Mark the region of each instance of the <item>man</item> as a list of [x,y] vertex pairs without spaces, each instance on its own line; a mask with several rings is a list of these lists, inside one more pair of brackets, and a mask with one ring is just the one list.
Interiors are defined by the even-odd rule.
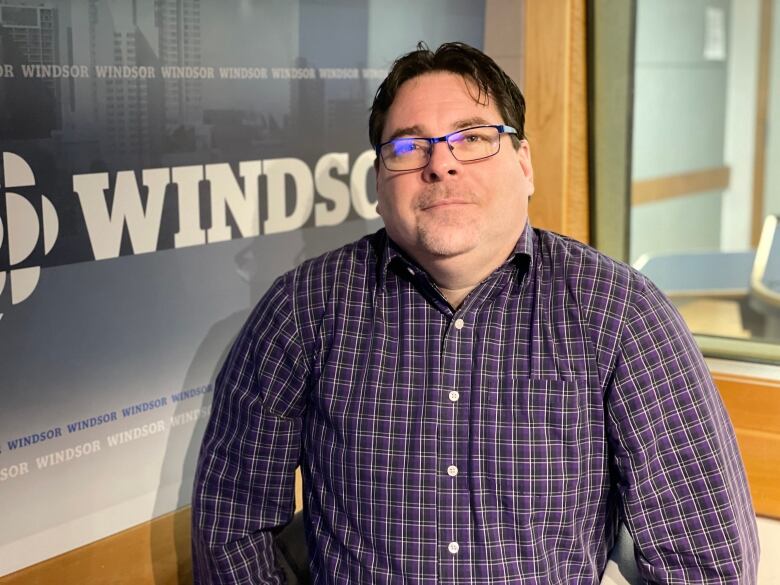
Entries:
[[526,208],[534,187],[529,145],[524,136],[524,99],[515,85],[490,58],[465,44],[451,43],[433,53],[423,46],[398,60],[376,94],[370,118],[370,138],[377,151],[378,209],[387,229],[304,264],[279,278],[256,308],[234,346],[218,379],[212,414],[202,448],[192,505],[196,583],[280,583],[272,548],[273,533],[292,518],[294,470],[300,464],[304,480],[306,533],[316,583],[383,584],[397,583],[544,584],[599,583],[621,519],[633,536],[640,575],[650,583],[754,583],[758,553],[755,523],[744,472],[730,423],[693,339],[670,304],[642,275],[573,240],[529,227]]

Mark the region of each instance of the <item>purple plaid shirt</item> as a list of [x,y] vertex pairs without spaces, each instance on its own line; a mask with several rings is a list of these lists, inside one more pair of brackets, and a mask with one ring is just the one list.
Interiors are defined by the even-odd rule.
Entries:
[[307,533],[316,584],[597,584],[621,518],[634,538],[640,574],[650,583],[755,583],[759,547],[748,488],[732,427],[698,349],[677,312],[644,276],[577,242],[527,226],[511,258],[470,293],[457,311],[451,308],[422,269],[402,254],[382,231],[305,264],[279,278],[257,306],[235,344],[218,379],[212,413],[201,451],[193,499],[194,563],[197,583],[279,583],[272,546],[272,530],[288,522],[293,512],[294,469],[302,465]]

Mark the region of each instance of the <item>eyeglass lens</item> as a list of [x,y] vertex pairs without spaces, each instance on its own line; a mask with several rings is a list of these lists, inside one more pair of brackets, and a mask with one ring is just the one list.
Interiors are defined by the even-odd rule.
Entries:
[[[499,151],[500,141],[500,131],[494,127],[477,127],[463,130],[452,134],[447,137],[447,142],[454,157],[458,160],[463,162],[477,160],[495,155]],[[384,163],[389,170],[411,170],[425,167],[428,164],[432,145],[430,140],[421,138],[399,138],[382,146],[381,153]]]

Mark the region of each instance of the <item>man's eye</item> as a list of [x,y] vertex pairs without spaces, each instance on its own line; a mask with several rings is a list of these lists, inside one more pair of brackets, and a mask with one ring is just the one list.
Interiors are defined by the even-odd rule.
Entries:
[[415,141],[399,141],[394,143],[394,155],[399,156],[412,153],[419,149],[419,147]]
[[450,144],[455,145],[462,145],[467,146],[475,145],[479,144],[484,141],[484,137],[480,134],[476,133],[464,133],[460,134],[452,135],[449,140]]
[[485,140],[485,136],[481,134],[469,134],[464,137],[464,142],[471,143],[477,143],[481,142]]

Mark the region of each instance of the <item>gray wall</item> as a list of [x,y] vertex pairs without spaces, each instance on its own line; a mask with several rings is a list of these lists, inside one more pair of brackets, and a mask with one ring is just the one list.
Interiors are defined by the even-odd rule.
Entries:
[[[706,7],[721,8],[724,12],[727,32],[730,7],[730,0],[638,0],[636,38],[632,178],[636,181],[702,170],[723,165],[727,86],[727,60],[713,60],[704,58]],[[630,259],[634,260],[644,253],[672,252],[696,250],[716,250],[720,248],[721,195],[721,191],[700,193],[632,207]]]

